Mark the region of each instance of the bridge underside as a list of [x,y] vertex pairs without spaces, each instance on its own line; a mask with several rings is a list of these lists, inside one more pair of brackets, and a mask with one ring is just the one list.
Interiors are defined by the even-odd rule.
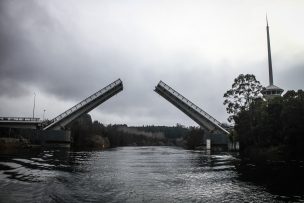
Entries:
[[40,122],[39,118],[23,117],[0,117],[0,127],[15,128],[22,128],[33,129],[37,129],[40,125],[41,127],[41,120]]
[[0,127],[15,128],[20,128],[33,129],[37,129],[40,124],[41,123],[36,123],[20,122],[0,122]]
[[160,81],[158,85],[155,88],[155,92],[156,92],[163,97],[168,101],[187,115],[198,124],[205,129],[206,129],[210,132],[217,134],[220,133],[229,134],[229,132],[222,127],[220,122],[215,119],[197,106],[166,84],[164,82]]
[[74,106],[68,110],[51,120],[51,122],[46,125],[43,129],[46,130],[56,130],[65,129],[66,126],[74,120],[84,114],[87,113],[98,106],[99,105],[118,93],[123,90],[123,86],[122,81],[119,79],[109,85],[105,87],[79,103]]

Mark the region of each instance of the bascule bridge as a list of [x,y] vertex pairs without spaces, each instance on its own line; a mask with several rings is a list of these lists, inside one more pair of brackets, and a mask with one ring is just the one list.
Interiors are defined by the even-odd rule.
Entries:
[[194,121],[202,128],[206,131],[203,140],[203,144],[205,144],[208,148],[212,145],[216,145],[226,147],[228,146],[228,136],[229,132],[223,127],[221,123],[209,114],[186,98],[178,92],[162,81],[161,80],[155,88],[155,92],[156,92],[176,107],[188,116]]

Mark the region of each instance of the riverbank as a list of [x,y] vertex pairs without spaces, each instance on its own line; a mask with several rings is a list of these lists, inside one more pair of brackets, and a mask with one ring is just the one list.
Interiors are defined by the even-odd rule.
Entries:
[[16,149],[26,148],[30,146],[29,140],[22,138],[16,138],[4,137],[0,137],[0,152],[3,151],[18,150]]
[[124,124],[107,125],[107,127],[101,123],[97,121],[92,121],[90,114],[85,114],[71,123],[70,127],[71,131],[72,143],[72,147],[81,148],[90,148],[94,149],[98,148],[103,149],[110,147],[112,148],[116,147],[127,146],[171,146],[184,145],[184,141],[183,138],[190,132],[189,128],[180,125],[172,126],[131,126],[131,127]]

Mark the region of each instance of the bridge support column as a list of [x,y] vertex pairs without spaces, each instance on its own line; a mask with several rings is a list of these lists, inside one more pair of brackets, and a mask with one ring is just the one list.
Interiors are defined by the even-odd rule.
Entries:
[[206,148],[207,150],[211,150],[211,139],[206,139]]

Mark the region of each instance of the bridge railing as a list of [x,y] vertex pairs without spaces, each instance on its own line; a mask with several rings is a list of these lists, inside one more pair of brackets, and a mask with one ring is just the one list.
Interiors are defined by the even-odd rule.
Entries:
[[221,127],[222,124],[213,117],[203,110],[190,101],[175,90],[165,83],[161,81],[160,80],[159,85],[167,90],[178,98],[184,103],[190,107],[197,112],[201,114],[211,121],[212,122],[217,125]]
[[26,122],[30,121],[35,122],[39,122],[40,120],[40,118],[24,117],[0,117],[0,121],[26,121]]
[[88,103],[92,101],[100,96],[106,92],[117,86],[123,82],[119,79],[115,81],[102,89],[93,94],[77,104],[64,112],[48,122],[48,125],[62,119],[62,118],[66,117],[79,109]]

